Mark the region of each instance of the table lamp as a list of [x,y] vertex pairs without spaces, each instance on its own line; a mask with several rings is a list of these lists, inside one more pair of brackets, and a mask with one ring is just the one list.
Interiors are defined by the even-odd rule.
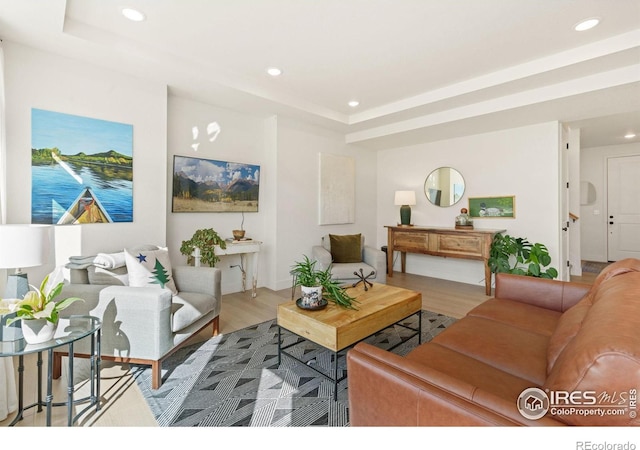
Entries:
[[13,224],[0,225],[0,268],[15,269],[15,273],[8,275],[4,298],[22,299],[29,289],[27,274],[20,269],[42,265],[48,260],[50,248],[50,239],[51,227],[47,225]]
[[401,225],[410,225],[411,217],[411,209],[410,205],[416,205],[416,200],[415,191],[395,191],[395,205],[401,205],[400,211]]

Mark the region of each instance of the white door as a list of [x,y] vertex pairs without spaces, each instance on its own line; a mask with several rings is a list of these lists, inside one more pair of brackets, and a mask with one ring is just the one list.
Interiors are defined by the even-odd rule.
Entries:
[[608,175],[608,206],[607,220],[608,240],[608,261],[616,261],[626,258],[640,258],[640,156],[625,156],[621,157],[612,157],[607,159]]

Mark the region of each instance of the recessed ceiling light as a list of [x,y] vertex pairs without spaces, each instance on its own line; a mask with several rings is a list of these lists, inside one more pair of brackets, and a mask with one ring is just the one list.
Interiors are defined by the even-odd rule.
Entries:
[[141,22],[139,21],[144,21],[146,17],[145,14],[135,9],[129,8],[123,8],[122,10],[122,14],[128,19],[132,21]]
[[590,18],[582,21],[578,23],[574,26],[574,30],[577,31],[585,31],[590,29],[593,28],[599,24],[600,20],[599,18]]
[[359,102],[355,100],[353,100],[348,102],[348,105],[353,108],[357,107],[359,104]]
[[282,74],[282,70],[276,67],[271,67],[267,69],[267,73],[272,76],[275,77],[276,77]]
[[634,133],[629,133],[625,135],[624,138],[628,139],[632,139],[632,138],[636,137],[636,134]]

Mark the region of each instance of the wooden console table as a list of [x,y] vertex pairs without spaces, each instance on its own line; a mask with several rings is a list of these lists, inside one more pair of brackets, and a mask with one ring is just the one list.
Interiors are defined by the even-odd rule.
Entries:
[[452,228],[413,226],[385,226],[388,230],[387,255],[389,277],[393,277],[393,259],[394,251],[401,251],[401,269],[404,274],[406,270],[406,252],[448,257],[477,260],[483,261],[485,270],[485,287],[486,295],[491,295],[491,272],[488,265],[491,244],[496,233],[503,233],[507,230],[487,229],[478,229],[464,230]]

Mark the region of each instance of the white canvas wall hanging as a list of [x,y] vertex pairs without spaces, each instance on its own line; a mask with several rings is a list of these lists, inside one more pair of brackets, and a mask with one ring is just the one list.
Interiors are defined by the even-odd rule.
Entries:
[[351,157],[320,153],[319,158],[320,175],[319,210],[319,225],[355,223],[355,160]]

